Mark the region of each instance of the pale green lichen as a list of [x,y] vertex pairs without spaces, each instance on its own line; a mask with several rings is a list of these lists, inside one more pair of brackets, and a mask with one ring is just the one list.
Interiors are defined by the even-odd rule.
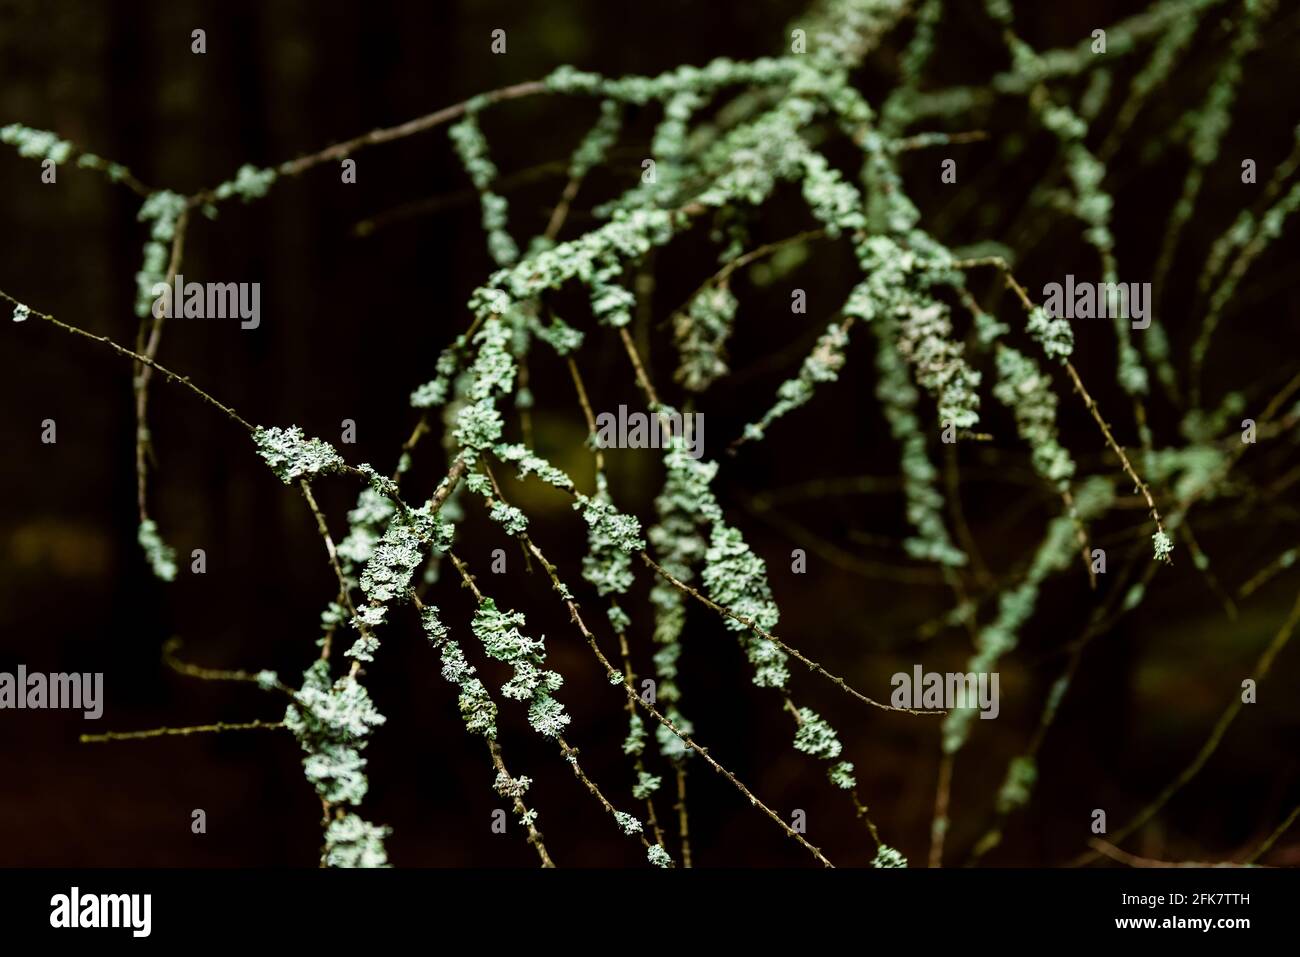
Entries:
[[558,488],[570,491],[574,489],[573,481],[568,475],[539,456],[522,444],[501,444],[492,449],[497,457],[516,466],[518,476],[521,480],[533,475]]
[[[450,546],[454,527],[431,513],[427,505],[420,509],[407,509],[393,514],[382,536],[365,546],[366,562],[357,583],[370,603],[359,610],[353,622],[362,635],[346,654],[360,661],[372,661],[379,642],[371,630],[387,622],[387,605],[398,599],[407,597],[415,570],[431,551],[444,553]],[[354,510],[363,521],[368,521],[373,513],[370,507]],[[359,540],[353,539],[354,548]]]
[[689,391],[700,392],[728,372],[725,347],[731,333],[738,303],[727,284],[708,286],[693,297],[687,309],[674,317],[673,331],[680,358],[674,378]]
[[546,737],[554,737],[563,732],[570,722],[570,717],[564,710],[562,704],[552,697],[544,696],[535,697],[529,706],[528,719],[531,727],[540,734]]
[[517,508],[498,501],[493,504],[490,511],[490,518],[503,526],[507,533],[514,535],[522,534],[528,528],[528,520],[522,511]]
[[872,868],[904,868],[908,866],[907,859],[897,850],[885,845],[880,845],[876,856],[871,863]]
[[798,708],[798,727],[793,746],[798,750],[824,760],[833,760],[841,754],[842,746],[835,731],[822,718],[809,708]]
[[618,512],[612,504],[603,475],[599,475],[596,497],[587,501],[582,515],[588,524],[588,551],[583,560],[583,577],[595,587],[600,596],[623,594],[630,588],[634,580],[631,555],[644,547],[639,522],[634,518]]
[[426,606],[422,613],[422,627],[434,648],[441,651],[442,677],[459,688],[458,708],[467,730],[472,734],[481,734],[490,741],[496,738],[497,707],[486,688],[476,676],[476,669],[466,661],[462,648],[455,640],[450,638],[448,630],[441,620],[439,610],[434,606]]
[[235,179],[224,182],[215,188],[213,193],[217,200],[224,200],[237,196],[245,202],[264,197],[279,176],[277,170],[268,168],[263,169],[246,163],[237,170]]
[[[1114,490],[1105,478],[1094,477],[1079,485],[1075,499],[1075,515],[1060,515],[1052,520],[1026,571],[1017,583],[999,594],[995,617],[980,629],[975,640],[976,654],[968,661],[967,672],[979,674],[995,671],[999,659],[1017,646],[1020,630],[1035,611],[1042,585],[1048,576],[1065,567],[1077,555],[1076,520],[1088,521],[1110,508],[1115,498]],[[942,730],[942,747],[946,754],[954,754],[965,745],[977,709],[967,707],[952,710],[944,718]]]
[[310,478],[338,471],[346,464],[341,455],[328,443],[318,438],[306,439],[301,428],[293,426],[286,429],[275,427],[268,428],[258,427],[254,430],[254,440],[259,455],[267,464],[278,478],[286,484],[291,484],[302,478]]
[[529,301],[547,289],[557,288],[574,277],[602,288],[601,295],[611,296],[601,314],[610,322],[622,322],[630,293],[624,296],[611,293],[609,283],[621,272],[620,261],[639,258],[655,246],[664,244],[673,236],[675,216],[659,209],[616,213],[613,221],[575,240],[557,245],[493,275],[490,284],[475,291],[469,303],[476,316],[484,319],[507,313],[515,303]]
[[615,811],[614,816],[619,826],[625,835],[635,835],[641,833],[643,829],[642,824],[635,816],[621,811]]
[[622,124],[623,106],[615,100],[611,99],[601,102],[599,118],[575,150],[570,161],[568,173],[571,180],[581,180],[589,172],[604,162],[609,150],[616,140]]
[[612,628],[617,632],[623,632],[631,627],[631,619],[616,602],[611,604],[607,611],[607,617],[610,622]]
[[164,581],[174,581],[178,572],[175,550],[162,539],[154,520],[146,519],[140,523],[138,530],[138,541],[155,576]]
[[901,465],[907,517],[916,534],[903,541],[906,551],[913,557],[956,567],[966,565],[967,557],[953,542],[946,526],[942,496],[937,488],[938,472],[929,457],[926,438],[921,429],[916,410],[919,398],[907,375],[906,366],[894,343],[891,321],[882,316],[871,324],[877,340],[877,368],[879,377],[876,394],[894,437],[901,445]]
[[73,145],[49,131],[35,129],[18,124],[10,124],[0,129],[0,142],[16,147],[19,155],[23,157],[38,160],[51,160],[57,164],[65,163],[74,153]]
[[1063,362],[1072,354],[1074,342],[1072,329],[1067,319],[1060,317],[1050,317],[1042,307],[1035,307],[1029,314],[1027,322],[1027,330],[1038,342],[1048,356]]
[[610,502],[599,497],[593,498],[578,494],[573,507],[580,511],[589,531],[589,545],[594,550],[607,550],[633,554],[644,548],[645,543],[641,536],[641,525],[635,517],[619,511]]
[[483,399],[478,402],[464,407],[459,414],[453,436],[459,445],[469,451],[476,453],[490,448],[501,438],[503,427],[501,416],[490,399]]
[[629,718],[629,732],[622,745],[623,753],[629,755],[640,755],[644,749],[646,736],[644,722],[639,714],[633,713]]
[[828,769],[828,778],[834,786],[846,790],[851,790],[855,788],[857,783],[854,774],[854,766],[853,762],[841,761]]
[[936,397],[940,422],[966,430],[977,424],[979,399],[976,391],[981,381],[980,374],[971,369],[963,357],[963,346],[953,340],[953,330],[948,308],[938,301],[911,303],[904,307],[898,326],[897,348],[900,356],[912,367],[919,384]]
[[453,348],[442,350],[435,365],[436,377],[418,388],[412,393],[409,401],[413,408],[427,409],[441,406],[447,402],[452,385],[452,379],[459,367],[457,350]]
[[391,828],[374,825],[353,814],[347,814],[342,817],[331,820],[325,831],[325,849],[324,860],[327,866],[345,868],[383,868],[389,866],[383,841],[391,834]]
[[745,440],[762,440],[773,422],[811,400],[818,384],[836,381],[845,361],[845,349],[848,343],[847,330],[843,324],[833,322],[818,339],[811,352],[805,359],[796,378],[788,380],[778,388],[776,402],[758,421],[746,424],[743,433]]
[[1059,443],[1057,425],[1057,398],[1050,378],[1041,371],[1033,360],[1010,347],[999,346],[996,357],[999,380],[993,391],[996,398],[1014,411],[1019,435],[1030,445],[1035,471],[1058,488],[1066,489],[1075,472],[1075,464],[1069,452]]
[[370,559],[376,546],[396,511],[396,506],[392,499],[379,493],[368,486],[360,491],[356,506],[348,512],[349,532],[337,545],[337,553],[345,573],[350,573],[357,568],[365,565]]
[[497,168],[489,157],[487,143],[478,124],[476,110],[467,110],[463,119],[449,128],[449,135],[464,166],[480,196],[481,208],[481,224],[487,236],[490,255],[499,266],[509,266],[518,259],[518,248],[507,229],[508,204],[504,197],[492,191],[492,185],[497,177]]
[[[666,472],[663,487],[655,502],[658,522],[648,530],[647,535],[665,569],[680,581],[689,582],[696,576],[693,568],[703,561],[708,544],[697,528],[697,522],[720,519],[722,515],[708,486],[717,471],[717,465],[692,459],[675,444],[665,455]],[[665,705],[666,717],[689,735],[694,728],[679,710],[680,693],[677,664],[682,650],[680,640],[686,620],[686,599],[680,590],[656,575],[649,594],[654,610],[653,639],[657,647],[653,659],[657,681],[657,698]],[[680,760],[690,753],[681,738],[661,725],[655,732],[662,754],[672,760]]]
[[544,324],[535,318],[531,319],[529,328],[533,335],[545,342],[561,357],[567,357],[581,347],[585,337],[583,333],[569,325],[553,314],[549,324]]
[[999,814],[1006,814],[1027,804],[1037,780],[1037,765],[1031,757],[1021,755],[1012,760],[1008,767],[1006,775],[997,797],[996,806]]
[[1157,532],[1152,535],[1155,560],[1169,562],[1173,549],[1173,542],[1169,535],[1162,530]]
[[502,695],[529,703],[529,721],[533,728],[544,736],[553,737],[564,730],[571,718],[553,696],[564,680],[557,672],[544,669],[545,655],[544,637],[532,640],[519,630],[526,623],[522,613],[500,611],[492,599],[484,598],[479,605],[471,627],[489,657],[513,665],[514,675],[502,687]]
[[[767,580],[765,563],[749,548],[739,530],[717,523],[713,529],[702,575],[706,591],[711,599],[770,632],[780,618]],[[789,680],[788,657],[775,643],[753,631],[749,626],[731,618],[725,618],[726,627],[739,633],[748,659],[754,668],[753,683],[761,687],[784,688]]]
[[284,721],[308,756],[303,761],[305,774],[323,800],[333,804],[360,804],[369,788],[364,773],[366,763],[360,754],[372,729],[383,724],[386,720],[375,708],[366,690],[354,676],[346,676],[332,683],[327,660],[317,660],[305,671],[303,685],[286,711]]
[[660,788],[662,781],[661,777],[650,774],[645,771],[639,771],[637,781],[632,790],[633,797],[639,800],[647,799]]
[[151,315],[156,295],[155,288],[166,281],[171,248],[170,244],[174,241],[179,218],[188,206],[186,197],[167,190],[161,190],[150,194],[143,202],[137,216],[138,221],[151,223],[150,236],[144,247],[143,263],[136,275],[136,294],[135,312],[138,317],[145,318]]
[[655,844],[650,846],[647,852],[647,859],[652,865],[662,868],[668,868],[672,866],[672,858],[661,844]]
[[524,796],[533,781],[527,776],[512,778],[503,771],[499,771],[494,779],[493,790],[502,797],[517,798]]

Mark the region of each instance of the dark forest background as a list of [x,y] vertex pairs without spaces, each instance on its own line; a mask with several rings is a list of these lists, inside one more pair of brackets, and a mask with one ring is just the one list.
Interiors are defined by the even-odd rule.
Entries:
[[[187,680],[161,664],[161,644],[180,635],[185,659],[213,668],[275,669],[291,685],[316,654],[317,616],[336,588],[312,520],[297,492],[278,484],[237,429],[178,389],[155,379],[153,513],[183,562],[174,586],[153,580],[137,547],[130,364],[42,324],[0,325],[0,670],[104,671],[106,707],[99,723],[66,713],[0,712],[0,865],[314,865],[321,812],[288,732],[258,732],[82,746],[78,733],[281,717],[282,701],[248,686]],[[0,0],[0,120],[42,128],[131,168],[145,183],[186,193],[227,180],[246,161],[264,167],[567,64],[616,75],[781,52],[801,2],[280,2],[54,3]],[[359,424],[348,458],[388,471],[414,420],[406,399],[468,319],[464,302],[490,270],[475,200],[443,129],[357,153],[358,184],[344,186],[330,163],[190,227],[183,272],[189,277],[261,282],[263,320],[255,332],[231,322],[170,324],[159,357],[252,419],[336,439],[343,418]],[[838,554],[927,572],[906,560],[897,450],[875,402],[874,350],[865,334],[851,346],[843,378],[724,467],[717,486],[730,515],[766,560],[783,619],[777,633],[872,696],[885,697],[895,670],[964,670],[970,639],[959,629],[915,637],[952,599],[940,582],[903,584],[856,572]],[[1046,745],[1037,793],[988,864],[1058,864],[1084,848],[1093,807],[1121,825],[1188,762],[1294,601],[1294,572],[1245,600],[1232,621],[1182,549],[1138,610],[1093,644]],[[372,737],[365,817],[394,827],[389,859],[397,866],[536,865],[519,832],[491,834],[492,775],[482,744],[467,735],[410,610],[395,617],[365,681],[389,722]],[[36,308],[126,343],[135,337],[134,282],[145,234],[132,193],[69,166],[43,186],[38,165],[0,148],[0,287]],[[691,607],[683,661],[683,707],[714,754],[782,814],[805,808],[811,837],[838,864],[866,864],[876,849],[819,763],[791,749],[793,728],[777,697],[755,688],[735,640],[706,609]],[[1290,647],[1207,767],[1129,848],[1174,859],[1225,859],[1262,839],[1299,800],[1300,648]],[[855,282],[849,244],[822,242],[789,279],[764,289],[742,279],[731,378],[702,398],[710,458],[764,410]],[[1258,160],[1261,182],[1288,151],[1300,111],[1294,69],[1300,23],[1284,11],[1248,67],[1232,126],[1157,312],[1182,355],[1195,331],[1183,302],[1209,244],[1254,195],[1239,182],[1240,157]],[[1002,663],[1002,717],[979,725],[955,767],[949,858],[958,863],[982,830],[1008,759],[1020,750],[1094,598],[1079,567],[1050,581],[1018,652]],[[620,749],[627,716],[541,579],[524,575],[520,553],[473,508],[456,546],[498,596],[528,613],[531,632],[545,633],[586,769],[628,811],[632,772]],[[838,727],[883,840],[924,864],[938,766],[938,722],[866,710],[818,679],[796,672],[797,695]],[[953,148],[960,185],[940,186],[934,151],[909,155],[902,168],[927,226],[944,216],[943,242],[1014,241],[1031,183],[1052,158],[1046,138],[1016,168],[998,164],[1000,136],[1030,133],[1022,102],[985,116],[989,142]],[[1214,343],[1207,393],[1242,387],[1255,411],[1297,370],[1296,225],[1257,264]],[[960,447],[962,506],[991,571],[1005,576],[1032,550],[1060,501],[1034,481],[1011,422],[990,398],[986,374],[984,424],[999,440]],[[1215,62],[1212,36],[1135,127],[1113,165],[1121,279],[1146,279],[1186,165],[1178,148],[1143,159],[1144,136],[1196,102]],[[559,865],[643,865],[643,851],[604,820],[556,753],[504,702],[500,728],[512,773],[529,775],[547,844]],[[698,763],[688,778],[696,865],[806,865],[807,856]],[[596,115],[596,102],[536,97],[491,108],[482,122],[503,177],[566,158]],[[1295,541],[1295,525],[1229,505],[1207,511],[1197,531],[1220,579],[1234,588]],[[538,449],[590,485],[584,431],[565,368],[538,349],[532,367]],[[974,82],[1005,66],[999,37],[975,3],[952,4],[940,36],[942,82]],[[1017,4],[1021,34],[1040,50],[1072,43],[1138,8],[1136,3]],[[566,318],[591,332],[580,356],[598,410],[642,406],[616,342],[575,307]],[[564,237],[591,226],[590,207],[636,181],[657,113],[635,114],[610,165],[584,185]],[[660,323],[715,268],[705,229],[658,255],[652,317]],[[563,499],[512,485],[542,546],[576,584],[584,540]],[[1080,334],[1078,367],[1127,445],[1136,441],[1127,405],[1114,384],[1113,334],[1104,322]],[[1016,267],[1029,287],[1096,268],[1075,224],[1057,222]],[[653,452],[609,454],[616,499],[648,523],[661,474]],[[562,174],[532,176],[505,189],[516,239],[540,233],[564,184]],[[762,505],[755,497],[814,479],[879,476],[880,491]],[[1064,442],[1090,470],[1106,460],[1096,427],[1066,388],[1060,399]],[[795,191],[777,197],[753,241],[785,238],[809,225]],[[910,29],[903,28],[861,70],[861,88],[878,104]],[[1139,510],[1122,510],[1094,530],[1120,547],[1149,535]],[[348,478],[317,483],[337,536],[358,489]],[[446,578],[432,593],[452,627],[468,637],[469,600]],[[632,603],[637,667],[650,672],[645,575]],[[650,330],[652,374],[666,386],[675,360],[665,330]],[[1156,435],[1176,441],[1176,412],[1153,401]],[[429,446],[411,487],[431,490],[439,471]],[[809,316],[789,315],[789,287],[809,290]],[[495,547],[510,555],[504,583],[487,573]],[[1276,850],[1272,861],[1300,863],[1300,835]],[[947,207],[957,189],[979,190],[962,214]],[[809,550],[809,574],[789,573],[794,547]],[[205,548],[209,573],[189,575],[187,555]],[[508,55],[489,54],[494,28],[508,30]],[[39,443],[43,418],[58,421],[58,444]],[[596,620],[604,606],[584,585],[578,596]],[[207,55],[190,53],[192,29],[207,30]],[[193,808],[207,811],[207,834],[190,833]]]

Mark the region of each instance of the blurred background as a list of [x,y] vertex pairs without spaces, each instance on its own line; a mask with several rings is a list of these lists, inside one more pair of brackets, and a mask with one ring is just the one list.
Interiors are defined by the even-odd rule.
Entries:
[[[0,670],[104,672],[106,706],[98,723],[67,712],[0,711],[0,865],[313,866],[319,855],[321,810],[289,733],[265,731],[80,745],[79,733],[282,717],[282,701],[247,685],[188,680],[162,665],[163,642],[183,638],[182,658],[210,668],[274,669],[291,685],[316,655],[317,618],[336,588],[310,513],[256,458],[246,436],[184,391],[154,378],[150,418],[159,465],[152,476],[152,511],[183,567],[172,586],[153,579],[136,543],[131,364],[38,322],[0,324]],[[0,122],[42,128],[128,167],[148,185],[188,193],[227,180],[242,163],[267,166],[569,64],[614,75],[780,53],[802,2],[277,2],[0,2]],[[343,418],[358,423],[347,457],[389,471],[415,420],[406,400],[468,318],[465,301],[491,269],[468,181],[442,128],[358,153],[355,186],[329,163],[190,226],[183,270],[188,279],[262,283],[262,324],[170,323],[158,357],[253,420],[336,440]],[[821,241],[789,275],[766,287],[742,273],[730,376],[701,397],[708,456],[724,463],[716,486],[729,516],[768,563],[785,639],[871,696],[886,698],[893,672],[963,670],[972,646],[965,630],[930,627],[953,601],[936,573],[907,559],[897,450],[875,400],[874,344],[860,329],[842,378],[733,459],[725,446],[769,406],[856,281],[850,245]],[[1235,619],[1180,545],[1174,566],[1159,569],[1142,605],[1093,642],[1043,749],[1039,787],[986,864],[1059,865],[1085,848],[1094,807],[1119,827],[1187,765],[1293,605],[1294,570],[1235,602]],[[520,833],[492,834],[493,774],[482,744],[467,735],[412,611],[395,615],[365,682],[388,721],[371,739],[365,818],[394,827],[388,854],[396,866],[535,866]],[[146,235],[134,194],[69,165],[43,186],[39,166],[0,148],[0,288],[38,309],[127,344],[135,338],[134,281]],[[682,707],[713,754],[785,817],[805,809],[810,839],[838,864],[866,865],[876,848],[822,764],[790,748],[794,727],[778,696],[754,687],[734,637],[696,605],[683,640]],[[1031,184],[1051,168],[1055,149],[1017,100],[1001,100],[960,127],[988,129],[988,141],[956,147],[958,186],[939,184],[936,151],[908,153],[901,168],[927,228],[953,247],[993,238],[1012,247],[1027,287],[1097,270],[1076,222],[1027,205]],[[1260,842],[1299,801],[1300,647],[1289,647],[1201,773],[1126,848],[1165,859],[1227,860]],[[1283,10],[1248,61],[1222,159],[1213,166],[1158,310],[1181,361],[1199,324],[1191,296],[1209,245],[1256,194],[1240,183],[1240,158],[1256,158],[1262,182],[1289,151],[1300,108],[1293,81],[1300,17]],[[980,722],[954,767],[947,863],[960,864],[986,826],[1006,764],[1031,738],[1044,698],[1097,599],[1078,565],[1049,582],[1018,650],[1002,663],[1000,719]],[[519,551],[472,507],[455,546],[498,599],[528,613],[530,633],[545,633],[585,768],[618,805],[634,811],[621,703],[539,576],[526,574]],[[938,721],[874,712],[796,668],[794,695],[837,727],[883,840],[924,864],[939,761]],[[1185,170],[1185,147],[1161,139],[1206,92],[1227,40],[1213,17],[1173,81],[1144,111],[1110,166],[1121,279],[1146,280]],[[991,580],[1013,581],[1060,502],[1038,481],[986,374],[982,428],[996,437],[954,452],[960,504]],[[1300,367],[1295,224],[1256,264],[1215,339],[1205,384],[1211,401],[1239,388],[1256,414]],[[1294,434],[1248,455],[1230,497],[1201,507],[1192,524],[1223,592],[1231,594],[1297,540]],[[597,115],[596,102],[537,96],[491,108],[482,120],[520,245],[542,230],[564,185],[563,162]],[[528,777],[549,849],[559,866],[642,866],[645,852],[604,820],[562,760],[505,701],[499,724],[508,767]],[[688,800],[696,866],[808,865],[807,856],[698,761],[690,765]],[[702,227],[656,256],[654,290],[637,331],[661,390],[678,402],[671,338],[661,324],[716,267],[717,248]],[[531,367],[537,449],[591,487],[585,431],[565,366],[538,348]],[[929,86],[981,82],[1006,65],[1000,38],[975,3],[950,5]],[[595,621],[604,607],[578,575],[585,542],[564,497],[516,484],[507,489]],[[615,338],[595,328],[578,297],[557,298],[563,316],[590,333],[579,357],[597,411],[644,407]],[[1128,2],[1017,5],[1020,35],[1040,50],[1074,43],[1140,7]],[[634,113],[608,165],[584,183],[562,239],[592,227],[591,207],[635,183],[658,113]],[[1078,334],[1078,368],[1125,444],[1137,443],[1131,413],[1116,385],[1110,323],[1096,321]],[[607,453],[616,502],[649,523],[662,473],[652,451]],[[1117,472],[1082,404],[1061,387],[1062,439],[1086,472]],[[1150,535],[1141,509],[1120,508],[1092,530],[1115,566]],[[755,245],[811,228],[797,190],[783,190],[753,226]],[[874,104],[887,92],[910,26],[891,34],[854,79]],[[637,671],[652,672],[645,575],[628,603]],[[446,577],[430,594],[461,639],[468,638],[468,598]],[[356,484],[322,480],[316,492],[340,538]],[[1154,399],[1149,410],[1159,444],[1178,442],[1178,409]],[[409,487],[430,490],[441,471],[430,442]],[[1281,839],[1268,862],[1300,864],[1300,831]],[[789,315],[789,288],[809,290],[808,316]],[[499,580],[488,571],[494,548],[505,547],[510,571]],[[997,284],[987,275],[971,286],[991,309]],[[1120,91],[1145,58],[1116,63]],[[808,551],[808,574],[790,573],[791,549]],[[207,574],[188,574],[193,548],[206,550]],[[488,52],[495,28],[507,30],[508,54]],[[57,421],[58,444],[39,442],[45,418]],[[207,54],[189,52],[195,28],[207,31]],[[207,834],[190,833],[195,808],[206,810]],[[829,152],[856,179],[851,149]],[[1030,139],[1012,163],[1003,152],[1013,138]]]

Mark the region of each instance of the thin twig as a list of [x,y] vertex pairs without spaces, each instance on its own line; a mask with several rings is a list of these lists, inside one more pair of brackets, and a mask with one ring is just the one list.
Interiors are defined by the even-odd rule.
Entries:
[[[581,376],[574,360],[570,355],[567,359],[567,365],[576,388],[580,404],[587,424],[589,436],[594,437],[597,433],[597,427],[594,413]],[[594,454],[596,471],[601,474],[604,470],[604,457],[600,446],[593,441],[592,448]]]
[[256,720],[251,722],[241,723],[229,723],[219,722],[214,724],[184,727],[166,727],[134,732],[106,732],[98,734],[84,734],[79,737],[80,743],[100,743],[113,741],[143,739],[168,736],[185,736],[201,733],[214,733],[243,730],[279,730],[285,727],[284,722],[267,722]]
[[689,823],[686,799],[686,778],[687,774],[683,760],[674,761],[676,776],[677,800],[673,807],[678,813],[680,847],[681,847],[682,868],[693,868],[692,855],[689,834]]
[[1256,866],[1249,864],[1240,864],[1229,862],[1170,862],[1141,857],[1131,854],[1100,838],[1094,838],[1089,841],[1090,846],[1097,852],[1119,862],[1135,868],[1234,868]]
[[[137,478],[137,502],[140,523],[148,521],[147,498],[147,483],[148,461],[153,455],[147,417],[148,390],[153,371],[151,364],[137,362],[133,382],[136,422],[135,455]],[[137,350],[150,360],[155,359],[161,344],[162,329],[166,314],[155,314],[141,319],[137,336]],[[170,289],[180,269],[189,217],[189,208],[182,209],[175,223],[172,247],[164,284]],[[149,328],[147,338],[145,332]]]
[[1269,851],[1276,842],[1295,822],[1300,816],[1300,805],[1298,805],[1252,853],[1246,859],[1245,864],[1253,864]]
[[[329,560],[339,586],[339,601],[350,613],[351,619],[363,637],[369,638],[373,637],[367,625],[359,619],[355,605],[351,596],[351,585],[344,573],[338,559],[337,550],[324,516],[315,499],[309,482],[305,479],[301,479],[299,484],[305,500],[316,521],[318,530],[324,542]],[[333,628],[331,628],[322,644],[320,658],[327,661],[330,657],[332,646]],[[358,666],[358,661],[353,661],[354,668]]]
[[[545,92],[547,88],[545,81],[529,81],[502,88],[444,108],[390,128],[379,129],[327,147],[321,150],[278,165],[275,169],[280,176],[294,176],[323,163],[341,160],[365,147],[393,141],[433,128],[465,115],[472,102],[478,105],[492,104]],[[204,190],[191,197],[190,204],[196,206],[217,201],[212,190]]]
[[[530,813],[521,796],[515,795],[512,799],[513,806],[523,822],[528,832],[527,842],[536,848],[543,868],[556,868],[544,844],[542,834],[535,826]],[[504,763],[499,742],[494,738],[488,738],[487,741],[494,768],[508,779],[513,780]]]
[[934,810],[931,826],[931,839],[928,862],[930,868],[941,868],[946,833],[949,825],[948,809],[954,758],[952,754],[945,752],[941,755]]
[[[182,640],[174,636],[164,644],[162,652],[163,661],[170,668],[183,676],[210,681],[231,681],[255,683],[263,687],[267,686],[265,676],[261,673],[252,673],[241,670],[210,669],[181,660],[176,653],[182,646]],[[297,694],[294,689],[276,680],[270,686],[297,699]]]
[[210,394],[193,383],[188,376],[182,376],[170,370],[148,357],[120,345],[108,337],[96,335],[85,330],[57,319],[52,315],[38,311],[26,306],[0,289],[0,297],[16,306],[22,305],[29,310],[29,314],[48,322],[65,331],[101,344],[106,346],[125,358],[132,359],[155,370],[171,381],[184,386],[251,433],[255,428],[232,408],[219,401]]

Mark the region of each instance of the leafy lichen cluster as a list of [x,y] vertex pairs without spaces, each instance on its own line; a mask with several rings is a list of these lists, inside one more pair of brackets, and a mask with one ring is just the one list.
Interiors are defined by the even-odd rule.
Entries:
[[307,753],[304,763],[306,777],[312,783],[323,800],[331,804],[361,804],[369,787],[363,772],[366,762],[361,753],[372,729],[383,724],[385,719],[375,708],[366,689],[351,674],[332,682],[328,662],[322,659],[313,663],[304,674],[304,682],[286,711],[284,721]]

